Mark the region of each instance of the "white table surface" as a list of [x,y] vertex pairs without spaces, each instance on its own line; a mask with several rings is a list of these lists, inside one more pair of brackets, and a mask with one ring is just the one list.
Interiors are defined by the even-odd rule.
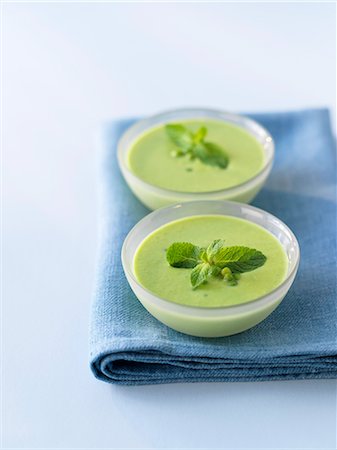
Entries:
[[95,166],[96,157],[92,141],[93,132],[101,121],[109,118],[147,114],[179,106],[203,105],[231,110],[259,111],[318,106],[335,107],[335,4],[110,4],[20,3],[8,2],[3,5],[3,132],[4,185],[3,408],[3,448],[250,448],[336,448],[336,384],[334,380],[294,382],[187,384],[135,387],[116,387],[96,381],[88,368],[88,321],[93,281],[97,220]]

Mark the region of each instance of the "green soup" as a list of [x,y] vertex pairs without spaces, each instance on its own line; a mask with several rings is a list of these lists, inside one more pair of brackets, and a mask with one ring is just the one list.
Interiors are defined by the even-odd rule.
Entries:
[[176,149],[175,145],[168,136],[163,125],[153,128],[139,136],[133,143],[128,154],[128,165],[130,170],[143,181],[162,188],[182,192],[207,192],[220,190],[232,187],[245,182],[259,173],[264,163],[264,151],[260,143],[250,134],[242,128],[222,121],[210,120],[179,121],[191,131],[195,132],[202,126],[207,127],[207,140],[222,147],[225,151],[229,158],[229,164],[225,169],[207,165],[196,159],[192,161],[186,156],[176,158],[172,156],[172,150]]
[[[261,227],[248,221],[230,216],[214,215],[205,215],[201,216],[194,216],[172,222],[159,228],[148,236],[139,246],[134,256],[134,273],[139,282],[150,291],[162,298],[179,304],[202,307],[215,307],[228,306],[246,303],[270,292],[278,286],[285,279],[288,268],[288,262],[287,257],[281,245],[274,236]],[[243,273],[237,286],[228,286],[223,280],[215,278],[210,279],[207,283],[193,290],[190,283],[190,277],[191,269],[180,269],[169,266],[166,260],[166,250],[173,242],[190,242],[201,247],[207,247],[214,239],[224,239],[228,246],[245,246],[259,250],[267,257],[265,264],[254,271]]]

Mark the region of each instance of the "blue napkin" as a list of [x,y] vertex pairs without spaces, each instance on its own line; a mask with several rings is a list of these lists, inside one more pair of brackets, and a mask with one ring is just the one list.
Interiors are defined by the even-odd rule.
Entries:
[[292,288],[279,307],[264,321],[250,330],[230,337],[211,339],[192,337],[177,332],[160,323],[147,312],[133,294],[125,278],[121,264],[120,253],[123,240],[133,225],[149,212],[130,192],[119,171],[116,159],[116,143],[123,132],[132,124],[134,120],[123,120],[112,122],[105,127],[103,135],[103,156],[100,176],[102,204],[100,222],[100,245],[95,294],[92,309],[90,340],[90,359],[92,371],[96,377],[107,382],[130,385],[181,382],[216,381],[250,381],[319,378],[337,378],[336,296],[336,194],[335,187],[336,165],[335,142],[331,131],[329,113],[325,108],[293,112],[249,115],[264,125],[272,134],[276,143],[276,155],[275,164],[267,184],[253,203],[279,217],[295,232],[300,244],[302,258],[298,275]]

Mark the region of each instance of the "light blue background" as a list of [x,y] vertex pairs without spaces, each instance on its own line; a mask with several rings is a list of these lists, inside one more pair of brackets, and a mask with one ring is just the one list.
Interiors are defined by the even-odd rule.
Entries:
[[3,7],[3,31],[4,221],[4,285],[3,370],[4,448],[232,448],[336,448],[336,381],[313,381],[225,384],[188,384],[139,387],[115,387],[96,381],[89,370],[87,362],[88,319],[95,256],[97,211],[96,190],[96,155],[92,132],[101,121],[109,118],[148,114],[172,107],[202,105],[230,110],[261,111],[313,106],[335,107],[335,4],[301,4],[51,4],[6,3]]

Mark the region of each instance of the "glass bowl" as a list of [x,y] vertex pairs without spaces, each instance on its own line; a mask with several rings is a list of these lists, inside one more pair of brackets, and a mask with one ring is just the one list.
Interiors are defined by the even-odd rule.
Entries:
[[[279,305],[291,286],[296,276],[300,258],[300,252],[297,240],[293,233],[282,221],[265,211],[245,204],[225,201],[196,201],[171,206],[154,211],[137,223],[127,236],[124,242],[121,255],[124,271],[131,288],[139,300],[148,311],[161,322],[178,331],[190,335],[202,337],[218,337],[232,335],[249,329],[263,320]],[[261,297],[246,303],[233,306],[211,308],[187,306],[171,302],[155,295],[141,285],[136,279],[133,268],[133,263],[136,250],[143,240],[151,233],[160,227],[170,222],[183,218],[196,215],[221,215],[232,216],[248,220],[262,227],[275,236],[282,246],[288,258],[288,272],[286,278],[276,289]]]
[[[173,110],[156,115],[137,122],[133,125],[124,133],[119,142],[117,152],[119,167],[127,183],[133,192],[139,199],[144,204],[151,210],[177,203],[199,200],[231,200],[248,203],[255,197],[262,187],[266,180],[271,170],[274,158],[274,143],[272,137],[268,131],[259,124],[251,119],[243,116],[225,112],[208,109],[196,108],[185,109]],[[142,180],[129,169],[127,162],[128,152],[132,144],[141,134],[150,129],[161,124],[171,122],[177,122],[188,119],[210,119],[223,121],[240,127],[244,129],[253,136],[262,146],[265,155],[264,164],[259,173],[245,182],[232,187],[216,191],[195,193],[181,192],[171,190],[158,187],[148,183]]]

